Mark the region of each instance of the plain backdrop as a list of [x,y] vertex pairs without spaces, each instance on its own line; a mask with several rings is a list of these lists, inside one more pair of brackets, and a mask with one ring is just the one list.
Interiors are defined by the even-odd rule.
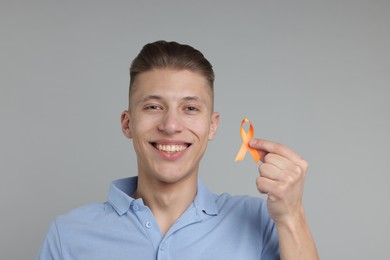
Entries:
[[305,186],[304,203],[308,219],[322,259],[390,259],[388,244],[390,240],[389,178],[390,114],[390,1],[362,1],[356,0],[322,1],[109,1],[98,0],[42,1],[0,0],[0,7],[0,193],[1,203],[0,226],[0,259],[34,259],[49,225],[57,216],[86,203],[105,201],[110,180],[136,175],[136,163],[131,141],[124,137],[120,129],[120,114],[127,107],[128,69],[131,61],[145,43],[163,39],[187,43],[201,50],[214,66],[216,74],[216,110],[222,114],[218,135],[210,144],[201,165],[201,178],[213,192],[260,196],[256,189],[257,167],[250,156],[238,164],[233,161],[241,143],[239,127],[244,116],[252,120],[256,136],[284,143],[303,156],[310,164]]

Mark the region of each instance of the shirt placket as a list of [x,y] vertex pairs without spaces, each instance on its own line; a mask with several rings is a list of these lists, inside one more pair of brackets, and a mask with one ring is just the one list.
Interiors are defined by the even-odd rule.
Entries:
[[192,203],[191,205],[176,222],[168,231],[167,233],[162,239],[158,248],[157,255],[157,260],[169,260],[171,256],[172,255],[171,250],[173,246],[171,243],[173,236],[178,235],[179,235],[181,229],[183,229],[187,226],[198,222],[202,220],[197,210]]
[[140,200],[134,200],[131,206],[133,213],[136,215],[139,222],[141,226],[149,238],[155,252],[156,251],[157,251],[163,238],[163,236],[155,219],[152,213],[148,207],[144,205],[142,201]]

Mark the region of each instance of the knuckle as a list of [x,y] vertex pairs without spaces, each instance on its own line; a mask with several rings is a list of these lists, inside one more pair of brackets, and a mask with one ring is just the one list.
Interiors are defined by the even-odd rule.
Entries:
[[259,172],[262,173],[263,173],[269,169],[269,164],[267,163],[263,163],[257,168],[259,168]]
[[256,181],[256,185],[257,189],[261,192],[264,192],[265,189],[264,184],[261,179],[261,177],[258,177]]
[[301,166],[297,165],[294,165],[293,170],[294,173],[301,174],[303,173],[303,168],[302,170]]
[[267,153],[264,158],[264,162],[270,162],[275,161],[276,158],[277,160],[277,155],[276,155],[273,153]]
[[285,181],[287,185],[291,185],[296,182],[296,179],[294,175],[290,174],[286,174]]
[[298,162],[297,160],[297,164],[299,164],[303,169],[307,169],[309,166],[308,162],[304,159],[302,157]]
[[258,168],[258,169],[260,173],[263,172],[265,167],[266,167],[265,164],[266,163],[262,163]]
[[302,166],[305,170],[308,169],[309,165],[307,161],[306,160],[302,160],[301,163]]
[[257,143],[259,146],[263,146],[265,142],[265,140],[261,139],[257,139]]
[[261,178],[262,180],[261,176],[260,176],[256,178],[256,186],[259,188],[260,187],[262,183]]
[[284,154],[287,149],[285,146],[279,143],[275,143],[275,150],[276,150],[278,154]]

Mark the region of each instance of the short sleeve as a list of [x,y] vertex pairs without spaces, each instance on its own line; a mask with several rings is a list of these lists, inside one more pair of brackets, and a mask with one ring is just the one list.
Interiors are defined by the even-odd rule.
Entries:
[[61,249],[61,245],[59,237],[58,230],[56,224],[56,222],[53,222],[50,226],[40,250],[40,251],[36,259],[39,260],[58,260],[62,259]]

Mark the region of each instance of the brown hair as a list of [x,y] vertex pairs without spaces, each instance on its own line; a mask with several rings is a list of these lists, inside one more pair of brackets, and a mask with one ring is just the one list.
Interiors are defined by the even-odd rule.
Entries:
[[173,42],[161,41],[158,41],[146,44],[142,49],[138,55],[133,61],[130,68],[130,78],[129,97],[131,96],[131,92],[134,85],[139,74],[155,69],[163,69],[168,68],[173,69],[184,70],[184,69],[199,73],[207,80],[208,84],[211,89],[212,97],[213,99],[214,72],[211,64],[200,51],[188,45],[182,44],[172,41]]

